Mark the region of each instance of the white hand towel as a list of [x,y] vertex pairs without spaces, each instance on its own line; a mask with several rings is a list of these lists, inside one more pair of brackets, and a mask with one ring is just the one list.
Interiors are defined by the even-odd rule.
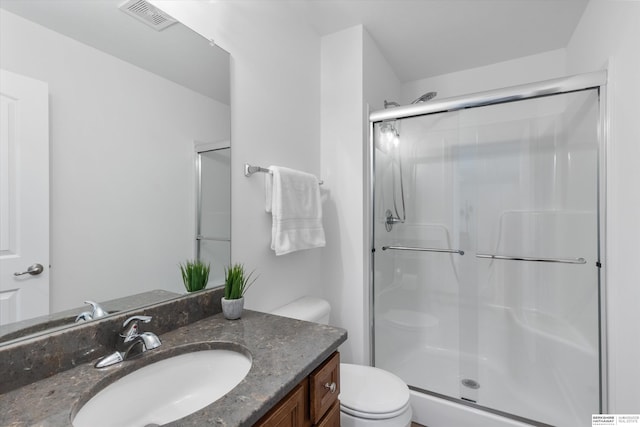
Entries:
[[277,255],[284,255],[295,251],[325,246],[325,236],[322,221],[322,208],[318,180],[314,175],[282,167],[273,166],[269,167],[271,173],[266,176],[266,184],[265,191],[266,197],[265,210],[272,213],[272,240],[271,247]]

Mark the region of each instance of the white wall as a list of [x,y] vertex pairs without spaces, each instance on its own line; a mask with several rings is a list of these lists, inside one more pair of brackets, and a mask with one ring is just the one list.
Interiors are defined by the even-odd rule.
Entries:
[[638,242],[640,242],[640,192],[637,187],[640,182],[640,169],[637,164],[640,157],[640,129],[638,125],[640,110],[640,2],[603,0],[591,0],[567,47],[567,71],[571,74],[608,69],[608,95],[606,99],[609,112],[609,135],[607,151],[607,230],[605,274],[606,278],[609,373],[610,413],[640,413],[640,396],[637,389],[640,379],[640,313],[638,306],[640,299],[640,287],[638,281],[640,270]]
[[264,210],[264,175],[257,174],[249,178],[244,177],[242,167],[245,162],[260,166],[281,165],[320,175],[320,38],[305,24],[300,23],[286,4],[260,1],[225,2],[171,1],[153,1],[165,11],[230,52],[232,56],[231,106],[232,112],[232,261],[244,263],[248,269],[255,269],[259,277],[247,294],[247,308],[269,310],[303,295],[323,295],[325,285],[321,259],[326,248],[308,250],[278,257],[270,250],[271,218]]
[[322,126],[321,149],[322,173],[329,191],[325,220],[327,231],[327,246],[323,261],[326,286],[325,295],[332,307],[332,323],[347,329],[349,333],[349,340],[341,347],[343,360],[355,363],[369,363],[369,243],[367,239],[369,232],[367,163],[368,133],[368,104],[374,109],[383,108],[384,99],[397,99],[400,87],[398,79],[370,36],[362,26],[356,26],[323,37],[321,45],[321,122]]
[[556,50],[480,67],[405,83],[402,86],[401,104],[408,104],[423,94],[430,91],[438,91],[437,99],[445,98],[533,82],[565,76],[565,49]]
[[[368,32],[364,28],[363,43],[363,50],[364,68],[363,72],[364,82],[364,100],[370,111],[376,111],[384,108],[384,100],[400,102],[402,84],[386,59],[380,51],[378,46]],[[368,114],[366,117],[366,124],[368,129]]]
[[113,57],[2,10],[1,66],[11,71],[47,82],[50,89],[51,286],[53,311],[79,306],[87,299],[100,301],[157,288],[183,292],[177,264],[193,256],[194,195],[193,140],[212,141],[229,138],[229,107]]
[[363,187],[362,175],[363,153],[362,145],[363,137],[362,75],[363,67],[362,49],[363,37],[362,25],[322,37],[321,48],[321,121],[322,125],[321,148],[322,174],[329,192],[325,213],[325,222],[327,226],[327,251],[324,256],[326,295],[332,307],[331,323],[346,328],[349,333],[349,341],[342,346],[342,360],[350,362],[361,362],[364,356],[364,301],[362,273],[364,267],[362,247]]
[[[367,267],[364,263],[364,181],[366,114],[364,110],[363,69],[370,66],[378,71],[369,73],[365,91],[377,108],[382,108],[383,99],[398,99],[400,85],[388,79],[394,75],[371,39],[360,26],[320,39],[282,4],[251,1],[219,3],[161,1],[156,3],[184,23],[228,50],[232,56],[232,256],[234,261],[243,262],[250,268],[256,268],[261,277],[248,293],[247,306],[254,309],[269,310],[285,302],[307,294],[324,297],[330,301],[333,310],[331,323],[348,329],[350,339],[341,347],[343,361],[368,362],[368,296],[365,292],[368,281],[363,275]],[[246,179],[241,172],[243,162],[264,166],[279,164],[315,173],[323,179],[322,196],[327,247],[276,258],[270,250],[270,217],[264,213],[263,176],[257,175]]]

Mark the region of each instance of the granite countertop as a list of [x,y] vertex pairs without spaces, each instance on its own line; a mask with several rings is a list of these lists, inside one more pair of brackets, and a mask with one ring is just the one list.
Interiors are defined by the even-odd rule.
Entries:
[[347,337],[346,331],[330,326],[301,321],[249,310],[245,310],[241,319],[230,321],[218,314],[160,335],[162,346],[146,353],[140,357],[103,369],[95,369],[92,361],[14,390],[0,396],[0,426],[71,426],[72,417],[87,400],[98,391],[117,379],[143,366],[171,355],[179,354],[186,349],[233,348],[248,352],[252,359],[251,369],[242,382],[225,396],[208,406],[188,416],[166,425],[175,426],[251,426],[334,351]]

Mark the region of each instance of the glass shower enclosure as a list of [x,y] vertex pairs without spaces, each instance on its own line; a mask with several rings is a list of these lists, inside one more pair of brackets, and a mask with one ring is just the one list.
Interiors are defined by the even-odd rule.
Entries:
[[451,110],[376,121],[372,128],[373,235],[372,260],[373,364],[400,376],[414,390],[540,425],[569,426],[590,425],[591,414],[601,412],[600,237],[600,88],[586,89]]

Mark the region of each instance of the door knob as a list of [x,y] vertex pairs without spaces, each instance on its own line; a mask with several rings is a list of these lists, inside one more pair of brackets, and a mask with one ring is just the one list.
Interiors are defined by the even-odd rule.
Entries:
[[33,276],[38,275],[42,273],[44,269],[42,265],[38,263],[35,264],[31,265],[26,271],[22,272],[16,272],[15,271],[14,276],[19,276],[27,274],[29,274]]

